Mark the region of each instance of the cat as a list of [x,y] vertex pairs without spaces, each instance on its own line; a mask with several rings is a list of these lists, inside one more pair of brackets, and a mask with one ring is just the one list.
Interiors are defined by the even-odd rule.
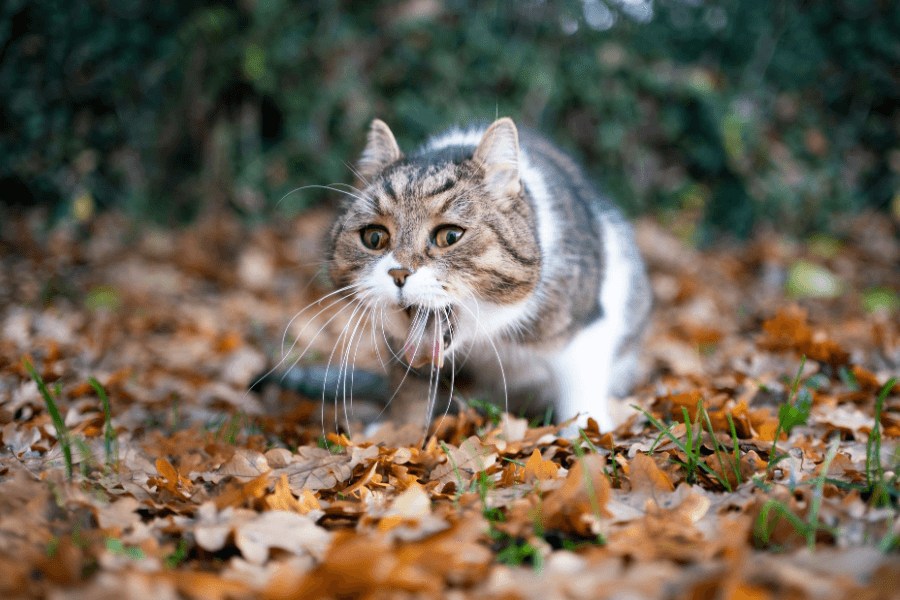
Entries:
[[459,387],[461,370],[505,409],[512,411],[515,403],[536,402],[531,409],[552,405],[556,420],[583,427],[592,416],[604,432],[614,428],[606,397],[627,393],[637,376],[641,341],[652,305],[647,275],[630,227],[618,208],[594,188],[570,156],[531,130],[517,128],[511,118],[501,118],[486,127],[455,128],[431,138],[415,151],[404,155],[386,123],[373,120],[357,170],[361,185],[346,193],[329,236],[328,253],[331,281],[355,304],[349,327],[368,328],[390,348],[390,383],[394,393],[388,407],[391,420],[428,424],[437,406],[445,407],[443,393]]

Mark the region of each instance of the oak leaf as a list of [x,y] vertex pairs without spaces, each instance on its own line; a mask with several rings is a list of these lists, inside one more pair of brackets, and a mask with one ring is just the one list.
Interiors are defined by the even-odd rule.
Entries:
[[556,477],[560,467],[555,463],[551,461],[542,459],[540,451],[536,448],[530,457],[526,462],[524,469],[525,478],[526,482],[536,480],[548,480]]

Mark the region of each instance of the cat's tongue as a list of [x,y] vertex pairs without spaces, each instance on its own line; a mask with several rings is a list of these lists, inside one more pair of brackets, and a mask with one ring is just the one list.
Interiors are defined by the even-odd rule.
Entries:
[[435,333],[435,312],[430,312],[423,325],[422,319],[412,319],[407,334],[406,344],[404,346],[404,355],[407,363],[414,368],[418,368],[430,363],[441,369],[444,362],[444,341],[443,332],[439,329]]

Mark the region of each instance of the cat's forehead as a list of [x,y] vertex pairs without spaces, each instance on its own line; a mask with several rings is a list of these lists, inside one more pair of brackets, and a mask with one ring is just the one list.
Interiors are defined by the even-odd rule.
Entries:
[[442,194],[454,187],[459,179],[459,165],[450,161],[433,162],[429,161],[410,161],[394,165],[384,171],[374,184],[390,195],[398,199],[407,196],[418,198],[425,198]]
[[432,156],[425,159],[415,157],[392,164],[371,181],[365,192],[365,202],[357,202],[357,208],[362,212],[385,217],[393,216],[425,218],[429,216],[450,215],[464,211],[470,200],[471,193],[477,186],[477,179],[468,165],[451,160],[435,160]]

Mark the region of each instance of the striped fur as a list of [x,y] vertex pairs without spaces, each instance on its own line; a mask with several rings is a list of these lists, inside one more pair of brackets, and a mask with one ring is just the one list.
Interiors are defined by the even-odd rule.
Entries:
[[[431,418],[440,382],[466,370],[466,379],[480,383],[500,404],[522,398],[533,399],[532,412],[548,402],[555,405],[557,420],[594,416],[605,430],[612,427],[606,400],[608,392],[625,393],[634,380],[640,338],[650,312],[650,288],[629,227],[617,208],[595,190],[572,159],[547,140],[527,130],[520,130],[506,117],[485,128],[454,129],[434,137],[409,155],[403,155],[388,127],[382,121],[374,121],[358,168],[363,184],[346,199],[330,235],[331,278],[339,287],[351,289],[376,334],[384,337],[396,357],[403,357],[400,349],[432,344],[440,345],[450,363],[411,371],[403,361],[392,360],[392,377],[398,389],[391,405],[392,416],[407,421]],[[368,248],[361,233],[374,226],[389,236],[384,248]],[[441,248],[437,234],[448,225],[463,231],[456,243]]]

